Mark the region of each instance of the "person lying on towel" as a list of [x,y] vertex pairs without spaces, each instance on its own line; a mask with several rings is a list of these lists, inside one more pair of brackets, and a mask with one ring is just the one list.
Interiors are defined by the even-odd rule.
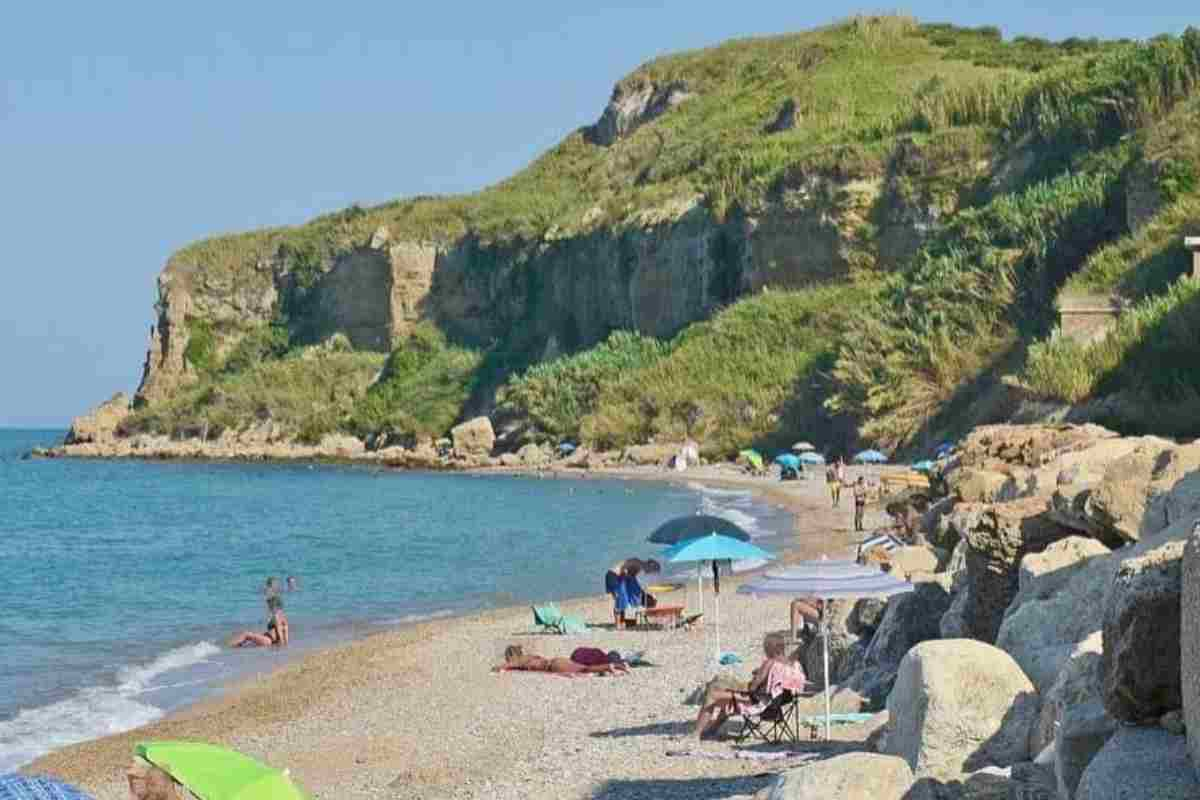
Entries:
[[[567,677],[581,677],[587,675],[616,675],[628,673],[628,667],[617,653],[605,653],[596,648],[579,648],[572,654],[572,658],[546,658],[532,654],[526,654],[521,645],[510,645],[505,650],[503,663],[492,668],[492,672],[521,671],[546,672]],[[603,661],[592,657],[592,653],[598,653],[604,657]],[[573,660],[577,657],[592,663],[583,663]]]

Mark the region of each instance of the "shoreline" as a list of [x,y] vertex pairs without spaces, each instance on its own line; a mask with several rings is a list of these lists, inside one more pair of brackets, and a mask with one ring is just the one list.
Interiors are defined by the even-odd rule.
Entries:
[[[284,663],[264,674],[243,678],[221,687],[218,695],[172,711],[150,725],[54,751],[25,766],[23,771],[47,771],[103,794],[104,778],[123,769],[135,740],[166,737],[209,738],[219,730],[221,742],[262,725],[293,725],[309,718],[325,698],[345,690],[344,678],[357,672],[345,666],[331,674],[331,665],[371,663],[379,649],[427,648],[429,642],[457,628],[493,628],[501,621],[521,622],[528,629],[528,607],[524,606],[479,610],[408,623],[317,649]],[[480,469],[476,474],[505,474],[551,478],[599,478],[655,481],[679,486],[694,482],[708,488],[752,492],[757,502],[784,508],[792,515],[792,527],[776,540],[792,559],[812,557],[850,543],[835,534],[837,526],[828,523],[824,537],[815,535],[821,526],[823,504],[813,502],[813,496],[824,499],[824,482],[806,481],[784,484],[730,473],[721,467],[700,468],[683,473],[669,473],[653,468],[630,467],[589,470]],[[597,592],[576,596],[565,592],[559,606],[594,619],[606,618],[595,611]],[[302,683],[304,702],[297,704],[286,687]],[[731,588],[754,571],[728,577]],[[811,524],[801,524],[802,517],[811,519]]]

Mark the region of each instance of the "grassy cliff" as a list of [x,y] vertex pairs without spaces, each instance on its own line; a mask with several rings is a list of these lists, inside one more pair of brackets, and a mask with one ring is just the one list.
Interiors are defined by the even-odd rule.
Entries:
[[[1136,388],[1141,402],[1179,407],[1200,399],[1194,288],[1183,283],[1182,235],[1200,233],[1200,31],[1145,42],[1004,40],[996,28],[964,29],[887,16],[858,18],[810,32],[739,41],[653,60],[619,82],[613,100],[675,86],[680,100],[601,144],[590,130],[577,131],[512,178],[470,196],[409,199],[327,215],[302,226],[214,238],[182,249],[171,262],[213,282],[236,282],[267,261],[289,278],[272,325],[259,325],[229,352],[212,343],[199,316],[186,355],[197,381],[171,399],[139,411],[128,428],[177,433],[244,426],[267,417],[310,440],[328,432],[438,436],[463,416],[493,409],[526,438],[579,438],[602,447],[694,434],[712,454],[805,437],[842,447],[859,438],[895,448],[944,432],[1004,374],[1014,375],[1036,396],[1077,405]],[[464,241],[549,244],[615,231],[640,230],[697,203],[716,224],[753,228],[761,219],[814,220],[837,229],[840,271],[788,277],[785,291],[734,286],[729,307],[662,340],[619,330],[594,346],[557,354],[514,329],[496,341],[459,339],[430,320],[422,323],[387,356],[303,350],[304,293],[331,263],[386,227],[394,237],[440,245]],[[1055,336],[1054,301],[1062,287],[1122,294],[1134,307],[1110,338],[1088,348]],[[894,239],[898,216],[914,233],[904,243]],[[1137,188],[1138,215],[1128,207]]]

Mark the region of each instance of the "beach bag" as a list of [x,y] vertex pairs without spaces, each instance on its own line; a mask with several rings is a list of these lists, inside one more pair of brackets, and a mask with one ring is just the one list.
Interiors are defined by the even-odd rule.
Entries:
[[570,655],[570,661],[587,666],[597,666],[610,663],[608,653],[598,648],[590,647],[578,647]]

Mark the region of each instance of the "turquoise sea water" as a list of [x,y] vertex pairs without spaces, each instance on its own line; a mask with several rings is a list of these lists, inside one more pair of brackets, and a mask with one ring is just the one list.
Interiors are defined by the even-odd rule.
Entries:
[[[169,710],[204,696],[237,675],[268,668],[305,650],[429,616],[603,592],[602,572],[625,555],[654,555],[644,539],[657,523],[701,508],[735,518],[757,535],[768,535],[784,521],[746,495],[638,482],[390,472],[369,467],[20,459],[30,448],[60,441],[61,432],[0,430],[0,773],[51,749],[149,722]],[[265,616],[261,587],[266,576],[297,575],[301,590],[284,595],[294,642],[287,654],[266,650],[227,650],[222,642],[237,630],[264,628]]]

